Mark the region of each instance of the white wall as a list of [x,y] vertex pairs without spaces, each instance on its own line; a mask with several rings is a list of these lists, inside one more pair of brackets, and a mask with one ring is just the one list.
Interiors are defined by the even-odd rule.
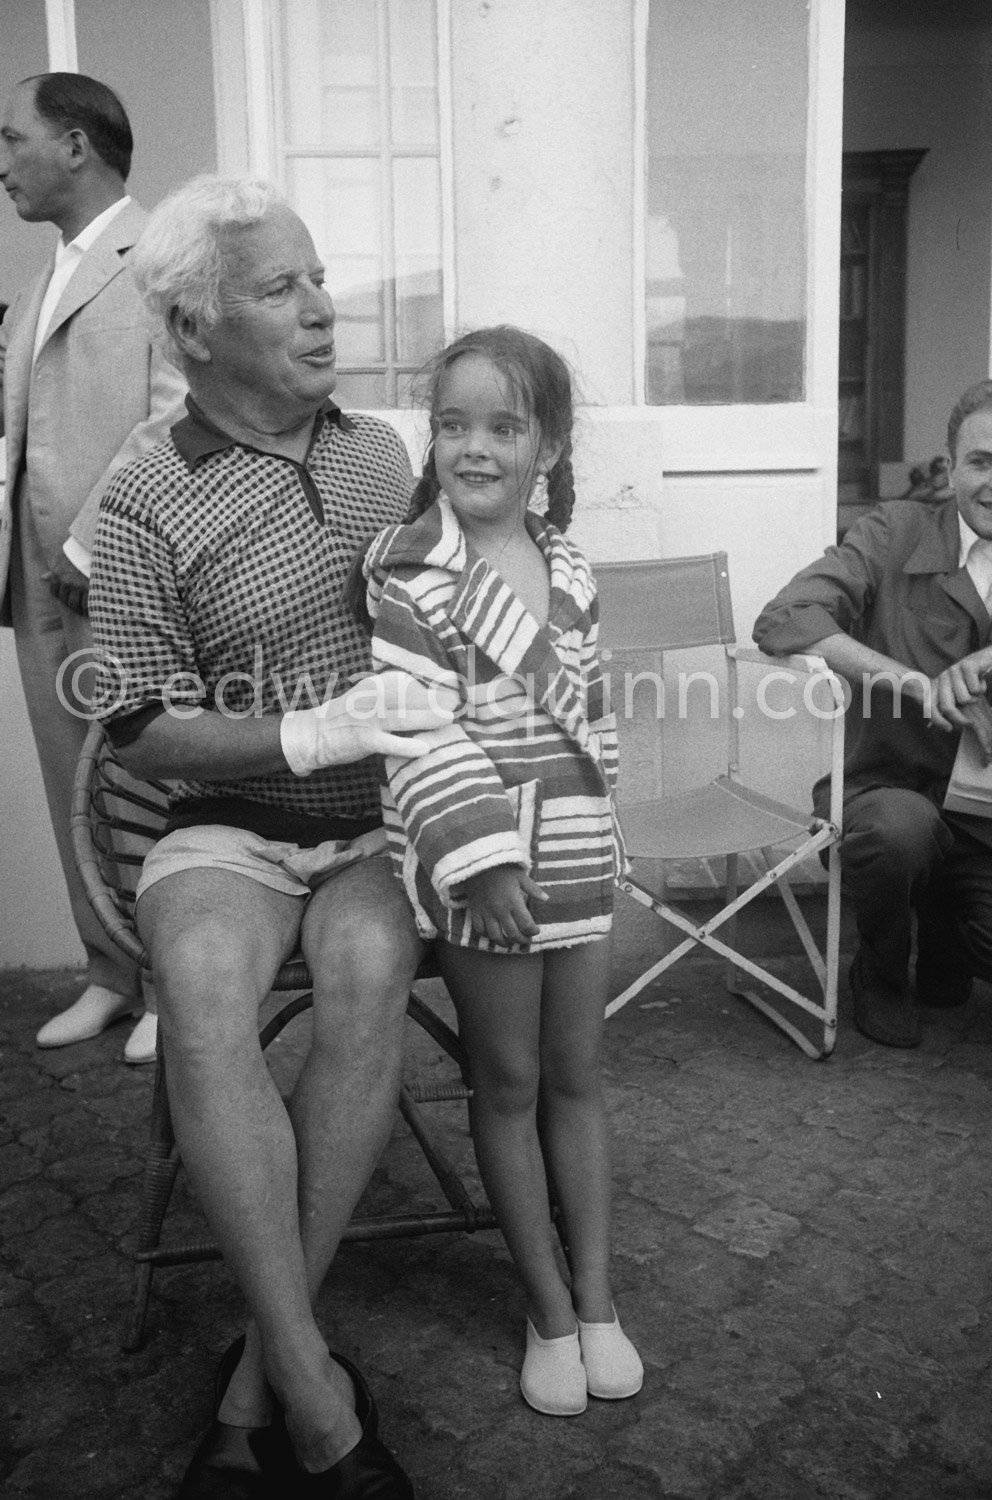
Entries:
[[501,321],[517,322],[545,337],[575,363],[586,399],[593,404],[622,404],[632,399],[633,44],[633,6],[611,0],[487,0],[480,4],[460,4],[452,5],[455,238],[458,324],[466,327]]

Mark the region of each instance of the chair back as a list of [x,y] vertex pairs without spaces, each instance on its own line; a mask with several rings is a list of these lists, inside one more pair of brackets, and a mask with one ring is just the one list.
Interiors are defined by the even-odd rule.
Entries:
[[[736,685],[725,658],[725,648],[735,640],[726,552],[703,555],[594,565],[600,606],[599,650],[608,688],[610,705],[617,714],[620,745],[620,793],[623,802],[638,802],[661,796],[671,773],[696,779],[701,766],[726,769],[736,763],[736,720],[726,715],[728,692],[736,703]],[[665,652],[710,648],[718,652],[717,673],[702,673],[706,683],[716,683],[717,701],[725,710],[716,717],[698,711],[699,696],[713,691],[707,685],[694,689],[683,712],[680,686],[665,673]]]
[[134,924],[135,892],[145,856],[162,833],[168,812],[168,786],[159,782],[144,783],[134,780],[119,763],[99,721],[92,723],[79,759],[74,783],[70,827],[74,857],[91,906],[109,936],[125,954],[147,971],[148,961]]
[[594,565],[600,604],[599,646],[616,652],[661,651],[699,646],[732,644],[735,640],[726,552],[712,554],[645,561],[599,563]]

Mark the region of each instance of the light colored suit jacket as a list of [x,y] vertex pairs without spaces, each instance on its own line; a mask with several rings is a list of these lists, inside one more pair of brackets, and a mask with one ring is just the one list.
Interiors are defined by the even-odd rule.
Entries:
[[27,473],[32,511],[48,566],[55,567],[70,531],[91,548],[100,500],[113,473],[161,440],[183,413],[184,379],[152,340],[150,320],[127,268],[127,258],[148,216],[133,202],[124,207],[84,255],[57,304],[36,360],[32,356],[39,312],[54,263],[16,296],[0,328],[0,350],[6,350],[2,381],[7,476],[0,514],[0,603],[6,594],[15,501]]

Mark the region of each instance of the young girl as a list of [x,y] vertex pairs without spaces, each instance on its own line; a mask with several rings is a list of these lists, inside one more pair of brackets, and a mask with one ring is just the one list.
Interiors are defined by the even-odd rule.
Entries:
[[[461,713],[430,753],[412,761],[387,760],[385,826],[423,937],[436,937],[441,970],[457,1010],[472,1081],[471,1128],[483,1183],[526,1290],[528,1322],[521,1388],[531,1406],[552,1416],[579,1414],[588,1395],[622,1399],[640,1390],[644,1368],[615,1316],[609,1278],[610,1168],[607,1123],[599,1074],[615,875],[624,859],[610,795],[617,767],[614,720],[603,716],[602,680],[595,652],[598,613],[593,579],[585,559],[564,537],[574,501],[571,461],[572,393],[568,369],[553,349],[523,331],[503,326],[465,335],[436,357],[430,379],[431,444],[406,524],[381,531],[364,558],[376,661],[458,693]],[[549,1181],[562,1213],[571,1269],[570,1286],[560,1273],[549,1212]],[[529,507],[546,490],[547,516]]]

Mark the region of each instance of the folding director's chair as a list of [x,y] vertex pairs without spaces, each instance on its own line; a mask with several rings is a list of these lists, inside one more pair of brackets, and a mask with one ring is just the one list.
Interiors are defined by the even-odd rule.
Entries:
[[[726,987],[758,1009],[812,1058],[825,1058],[833,1049],[836,1032],[840,915],[839,845],[842,809],[844,728],[842,686],[819,657],[770,658],[735,643],[726,553],[595,566],[601,610],[600,646],[609,677],[611,704],[620,721],[621,750],[620,815],[628,851],[638,873],[619,880],[620,888],[685,936],[609,1003],[607,1015],[612,1014],[699,944],[724,959]],[[800,680],[818,679],[815,689],[830,696],[822,717],[831,719],[831,795],[829,817],[823,820],[751,788],[741,778],[739,764],[740,721],[745,713],[738,699],[738,663],[754,663]],[[644,692],[645,678],[662,683],[666,651],[703,646],[720,647],[721,668],[718,701],[726,749],[725,770],[713,779],[678,790],[666,789],[663,751],[664,705],[659,715],[653,695]],[[746,905],[775,885],[793,922],[812,971],[812,994],[803,994],[756,959],[737,951],[737,915]],[[725,860],[724,905],[717,915],[701,923],[666,899],[665,880],[658,891],[643,882],[641,861]],[[790,880],[805,859],[825,852],[828,872],[825,942],[821,951],[797,902]],[[625,801],[625,743],[632,740],[634,761],[650,760],[651,798]],[[763,872],[741,891],[741,861],[751,855]],[[816,1021],[815,1043],[796,1025],[797,1011]],[[646,695],[655,719],[646,725],[635,711]],[[774,993],[770,996],[746,985],[746,975]],[[638,725],[634,736],[628,714],[633,704]]]
[[[99,723],[88,732],[76,773],[70,826],[75,858],[93,909],[114,943],[154,981],[134,921],[134,892],[143,858],[164,827],[169,789],[162,783],[136,783],[123,772]],[[459,1076],[439,1083],[401,1087],[398,1106],[444,1196],[448,1207],[424,1214],[369,1217],[354,1220],[345,1232],[344,1240],[368,1240],[494,1228],[496,1222],[486,1202],[476,1204],[419,1106],[423,1103],[468,1099],[466,1059],[456,1032],[419,996],[411,991],[406,1012],[456,1064]],[[134,1253],[134,1290],[121,1346],[136,1351],[143,1341],[154,1268],[219,1259],[219,1251],[208,1241],[162,1244],[162,1228],[180,1164],[171,1118],[165,1064],[160,1046],[157,1055],[137,1246]],[[259,1043],[263,1052],[293,1018],[312,1004],[311,978],[301,957],[280,968],[273,990],[293,995],[259,1031]],[[426,962],[417,978],[434,978],[437,969]]]

